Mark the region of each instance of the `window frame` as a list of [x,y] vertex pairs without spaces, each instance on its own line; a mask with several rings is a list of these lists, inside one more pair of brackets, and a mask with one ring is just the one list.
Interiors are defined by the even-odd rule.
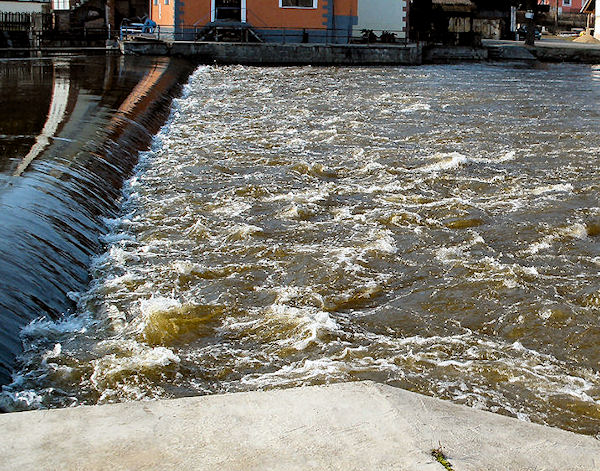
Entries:
[[70,1],[68,0],[52,0],[52,10],[55,11],[61,11],[70,10]]
[[308,7],[300,6],[283,6],[283,0],[279,0],[279,8],[286,9],[299,9],[304,10],[313,9],[317,9],[318,7],[318,0],[312,0],[312,6]]

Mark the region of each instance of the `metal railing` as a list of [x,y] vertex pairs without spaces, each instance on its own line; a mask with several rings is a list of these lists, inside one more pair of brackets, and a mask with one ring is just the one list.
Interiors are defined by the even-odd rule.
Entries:
[[[158,39],[181,41],[248,42],[263,42],[272,43],[349,44],[382,45],[405,45],[409,42],[406,33],[400,30],[375,31],[369,30],[356,31],[352,27],[336,28],[309,28],[282,26],[261,26],[248,22],[219,22],[215,21],[202,24],[164,26],[155,31],[154,36]],[[253,34],[247,34],[250,29]]]
[[51,13],[24,13],[4,12],[0,12],[0,31],[25,31],[38,30],[43,31],[52,28],[53,21]]
[[78,27],[74,26],[65,31],[55,30],[54,29],[45,31],[42,35],[42,40],[49,41],[73,41],[88,42],[105,40],[111,35],[108,27],[88,27],[82,26]]
[[129,38],[129,37],[144,36],[160,39],[161,33],[161,27],[154,22],[150,22],[146,21],[142,22],[134,22],[124,18],[119,29],[119,39],[122,40]]

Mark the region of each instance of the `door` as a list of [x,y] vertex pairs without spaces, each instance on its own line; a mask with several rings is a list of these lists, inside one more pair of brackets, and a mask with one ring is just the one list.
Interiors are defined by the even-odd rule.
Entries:
[[215,0],[215,21],[239,22],[242,21],[242,0]]

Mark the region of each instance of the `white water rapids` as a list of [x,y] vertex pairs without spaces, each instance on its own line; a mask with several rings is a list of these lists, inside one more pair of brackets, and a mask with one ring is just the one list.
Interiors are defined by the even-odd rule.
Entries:
[[600,135],[600,70],[594,67],[562,65],[538,69],[467,65],[408,68],[302,68],[198,67],[181,98],[124,192],[123,213],[106,239],[107,252],[95,261],[90,290],[76,294],[80,312],[59,322],[39,321],[25,328],[22,369],[2,398],[14,408],[68,405],[371,379],[481,408],[594,435],[600,426],[600,203]]

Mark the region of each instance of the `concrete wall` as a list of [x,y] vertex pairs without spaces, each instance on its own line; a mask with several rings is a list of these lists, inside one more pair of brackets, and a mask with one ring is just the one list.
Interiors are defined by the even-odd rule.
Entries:
[[529,48],[533,55],[539,60],[545,62],[569,62],[595,64],[600,64],[600,49],[597,45],[583,44],[567,44],[560,46],[555,44],[550,47],[541,42],[536,42],[535,48]]
[[589,63],[594,64],[600,63],[600,45],[565,42],[564,44],[537,42],[535,47],[527,48],[518,43],[490,42],[483,47],[443,46],[423,47],[414,43],[405,45],[389,44],[294,44],[260,43],[169,42],[158,42],[126,41],[120,44],[122,53],[138,55],[165,55],[188,56],[205,63],[238,64],[256,64],[289,65],[293,64],[322,65],[418,65],[422,63],[447,63],[494,60]]
[[157,55],[168,55],[192,57],[204,63],[236,64],[321,65],[376,65],[380,64],[399,65],[413,65],[420,64],[421,59],[420,48],[414,44],[405,46],[385,45],[350,45],[242,43],[186,42],[165,43],[155,42],[128,41],[121,44],[121,49],[124,54]]
[[429,47],[423,48],[422,55],[422,59],[424,63],[442,63],[440,64],[459,62],[484,61],[488,60],[488,50],[485,48],[479,48],[463,46],[433,46]]

